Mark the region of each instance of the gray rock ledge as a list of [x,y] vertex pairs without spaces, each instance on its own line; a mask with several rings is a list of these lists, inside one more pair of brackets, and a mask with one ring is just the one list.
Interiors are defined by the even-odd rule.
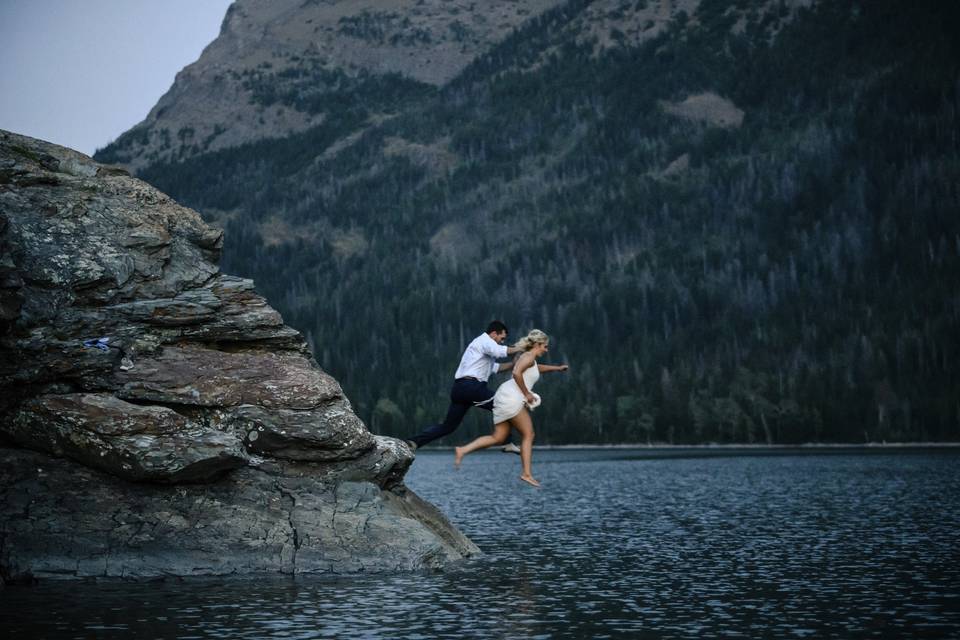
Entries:
[[0,578],[7,582],[42,577],[146,577],[264,573],[350,572],[437,568],[480,551],[436,509],[402,484],[414,454],[399,440],[372,435],[354,413],[338,382],[319,368],[304,340],[255,292],[253,282],[219,272],[222,231],[207,226],[198,215],[143,182],[68,149],[0,130]]

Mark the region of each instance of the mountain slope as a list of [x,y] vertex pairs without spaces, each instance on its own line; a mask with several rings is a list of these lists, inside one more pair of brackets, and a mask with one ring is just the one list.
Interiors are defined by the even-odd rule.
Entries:
[[102,151],[99,157],[137,169],[155,162],[177,160],[255,140],[282,137],[322,123],[331,107],[325,101],[350,79],[376,74],[406,87],[441,85],[521,23],[556,4],[561,0],[489,0],[483,3],[461,0],[237,0],[229,7],[219,34],[196,62],[184,68],[147,118]]
[[[540,438],[549,441],[760,441],[944,439],[960,438],[960,380],[955,369],[960,322],[957,117],[957,10],[933,1],[906,8],[893,0],[866,5],[707,1],[677,6],[649,38],[632,26],[641,11],[661,11],[662,4],[640,0],[598,12],[605,3],[577,0],[556,7],[532,19],[442,87],[389,91],[380,75],[341,86],[342,105],[320,125],[295,135],[207,153],[182,163],[151,164],[140,175],[223,224],[239,251],[224,258],[230,269],[253,276],[290,324],[306,332],[322,365],[338,377],[374,429],[399,436],[438,416],[460,348],[490,317],[503,317],[516,333],[536,325],[556,336],[554,357],[571,361],[571,374],[545,382]],[[470,427],[487,428],[481,416]]]

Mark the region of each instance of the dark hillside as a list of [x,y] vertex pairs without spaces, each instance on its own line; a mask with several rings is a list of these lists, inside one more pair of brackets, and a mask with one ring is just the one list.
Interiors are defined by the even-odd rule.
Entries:
[[[589,2],[578,0],[537,18],[440,90],[390,76],[338,80],[342,108],[320,126],[302,134],[202,155],[180,164],[151,165],[140,176],[225,226],[229,238],[224,268],[251,277],[288,323],[306,333],[321,365],[338,379],[372,430],[401,436],[440,416],[459,352],[492,316],[505,319],[515,335],[536,326],[555,336],[552,359],[570,361],[571,373],[543,381],[544,406],[537,413],[539,442],[772,442],[960,439],[960,50],[960,6],[946,2],[828,2],[797,10],[776,2],[704,0],[693,15],[676,14],[670,28],[640,45],[603,50],[570,34]],[[305,71],[257,94],[265,100],[322,100]],[[488,428],[483,415],[470,424],[473,431]]]

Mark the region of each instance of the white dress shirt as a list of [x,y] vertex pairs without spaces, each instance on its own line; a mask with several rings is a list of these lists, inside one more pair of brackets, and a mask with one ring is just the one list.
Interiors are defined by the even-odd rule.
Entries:
[[465,350],[458,368],[455,374],[455,378],[471,377],[486,382],[490,376],[497,371],[498,367],[497,359],[507,357],[507,347],[496,343],[488,334],[484,333],[473,340]]

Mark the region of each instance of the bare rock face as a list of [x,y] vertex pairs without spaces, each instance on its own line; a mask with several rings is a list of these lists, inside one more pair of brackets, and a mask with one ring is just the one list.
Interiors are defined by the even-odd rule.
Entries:
[[213,483],[167,486],[127,482],[112,475],[31,451],[0,448],[0,498],[4,509],[3,540],[0,550],[4,578],[113,576],[126,578],[267,573],[342,573],[409,570],[441,566],[476,547],[452,527],[436,509],[402,487],[387,492],[368,480],[325,477],[320,467],[303,467],[301,474],[244,467]]
[[145,119],[108,147],[112,160],[137,171],[156,162],[175,161],[257,140],[282,137],[319,125],[326,118],[326,111],[305,109],[292,99],[266,104],[256,97],[267,86],[276,93],[284,78],[312,76],[311,91],[323,82],[323,71],[350,77],[392,74],[427,85],[441,86],[451,80],[469,64],[524,23],[561,4],[562,0],[285,0],[236,0],[227,11],[218,37],[206,47],[199,59],[179,72],[171,89],[161,98]]
[[75,460],[81,463],[132,481],[153,481],[171,483],[209,480],[224,472],[246,465],[248,456],[235,436],[202,426],[167,407],[133,405],[108,394],[80,394],[45,394],[25,401],[4,425],[5,435],[22,446]]
[[223,237],[195,213],[121,170],[98,164],[80,153],[0,130],[0,575],[5,581],[31,576],[140,576],[262,572],[347,572],[440,566],[479,550],[438,513],[402,485],[413,456],[400,441],[372,435],[356,416],[337,382],[318,367],[304,341],[254,290],[252,282],[222,274],[217,265]]

